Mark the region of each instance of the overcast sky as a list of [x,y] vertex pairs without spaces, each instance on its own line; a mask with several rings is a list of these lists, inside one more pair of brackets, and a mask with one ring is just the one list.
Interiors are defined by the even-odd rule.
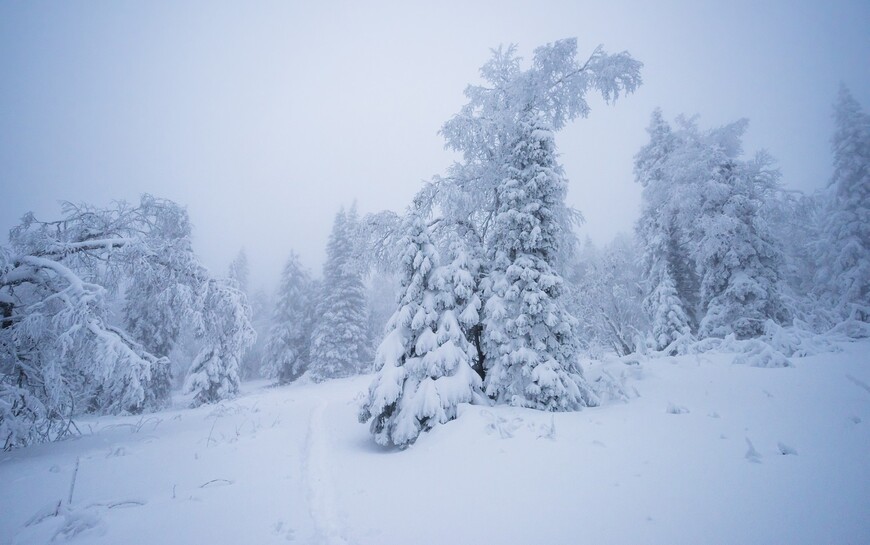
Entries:
[[645,130],[652,109],[660,105],[669,120],[681,113],[698,114],[704,128],[748,117],[747,151],[766,148],[778,159],[785,185],[810,192],[825,185],[830,175],[831,103],[842,80],[867,110],[870,105],[870,10],[869,1],[549,2],[528,2],[155,2],[89,1],[0,3],[0,228],[5,232],[29,209],[45,220],[58,217],[60,199],[104,205],[148,192],[186,205],[195,226],[195,249],[212,271],[222,275],[239,248],[246,247],[255,283],[272,289],[290,248],[300,253],[305,263],[319,273],[334,212],[356,199],[361,213],[404,209],[424,179],[443,172],[455,157],[445,151],[437,129],[464,104],[463,91],[496,45],[516,42],[526,59],[537,45],[576,35],[581,51],[589,52],[600,43],[611,52],[626,50],[644,63],[642,88],[611,106],[591,99],[592,113],[559,133],[556,140],[570,181],[569,201],[587,217],[581,234],[603,244],[619,231],[629,231],[638,213],[640,192],[632,177],[632,156],[646,140]]

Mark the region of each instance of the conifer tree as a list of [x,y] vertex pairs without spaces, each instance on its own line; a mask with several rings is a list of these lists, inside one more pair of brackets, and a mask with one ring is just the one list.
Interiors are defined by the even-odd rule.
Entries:
[[316,304],[319,316],[312,335],[310,374],[315,381],[358,374],[368,363],[370,356],[367,322],[366,295],[359,263],[354,254],[354,245],[357,239],[358,220],[354,206],[348,213],[341,209],[336,217],[327,247],[327,256],[323,271],[323,282],[319,300]]
[[565,208],[564,199],[568,184],[556,159],[553,135],[539,116],[533,114],[523,119],[509,157],[508,175],[497,188],[498,207],[494,218],[490,243],[491,270],[485,285],[484,347],[487,358],[485,386],[487,395],[501,402],[547,410],[571,410],[598,403],[587,385],[576,358],[579,345],[577,320],[566,309],[562,300],[563,279],[551,264],[559,251],[564,225],[559,222],[560,208]]
[[440,267],[438,254],[431,240],[426,222],[416,210],[410,213],[403,226],[405,234],[400,243],[404,250],[401,257],[402,275],[398,307],[388,323],[388,332],[378,348],[375,361],[378,371],[359,416],[361,422],[372,420],[370,430],[378,444],[406,447],[414,442],[421,433],[455,418],[458,403],[471,402],[479,393],[482,381],[472,367],[477,352],[467,339],[464,328],[476,323],[479,304],[468,290],[468,279],[460,267]]
[[235,282],[238,289],[249,296],[249,267],[247,255],[244,249],[241,249],[235,258],[230,264],[228,272],[228,278]]
[[531,66],[524,70],[513,46],[497,49],[480,70],[486,85],[471,85],[465,90],[469,102],[441,128],[448,148],[462,152],[463,161],[454,165],[446,178],[438,178],[421,193],[435,197],[449,220],[469,222],[480,233],[487,258],[487,277],[482,281],[483,305],[483,344],[486,393],[498,401],[551,410],[569,410],[597,402],[583,379],[577,359],[577,326],[561,299],[562,280],[557,271],[575,244],[571,227],[578,215],[564,204],[565,178],[555,158],[553,134],[578,117],[586,117],[590,110],[585,94],[598,90],[608,103],[640,86],[640,63],[625,52],[610,56],[599,46],[585,62],[577,58],[577,39],[565,39],[535,49]]
[[643,305],[651,321],[653,349],[663,350],[679,339],[690,340],[692,328],[691,309],[696,298],[694,287],[694,271],[680,238],[684,236],[677,227],[679,214],[681,182],[669,169],[672,154],[679,143],[669,124],[663,118],[661,110],[657,109],[653,112],[648,130],[650,141],[635,155],[635,178],[643,187],[641,216],[636,226],[636,234],[642,249],[643,278],[648,290]]
[[256,335],[251,324],[251,311],[244,294],[232,283],[210,279],[204,289],[202,307],[197,316],[197,334],[202,344],[200,351],[192,364],[184,385],[185,393],[194,393],[193,406],[215,402],[234,397],[238,394],[240,383],[240,364],[243,353],[256,341]]
[[783,245],[777,240],[763,215],[778,186],[779,173],[773,166],[771,158],[763,152],[748,160],[742,159],[742,137],[749,122],[743,120],[706,132],[700,131],[693,120],[678,118],[679,128],[672,133],[657,111],[650,127],[651,141],[636,157],[636,176],[644,186],[644,207],[638,229],[639,238],[645,247],[646,277],[651,287],[647,303],[654,319],[655,343],[660,350],[685,334],[691,314],[698,316],[698,337],[723,337],[733,334],[741,339],[761,335],[768,320],[783,321],[787,314],[782,300],[780,270]]
[[703,197],[698,222],[702,233],[696,247],[695,258],[698,269],[702,272],[700,297],[703,306],[704,316],[699,325],[699,335],[721,337],[734,333],[739,338],[750,338],[764,334],[766,320],[781,322],[786,318],[780,292],[781,245],[773,236],[761,211],[776,186],[779,173],[771,168],[771,159],[760,153],[753,161],[743,162],[728,160],[722,161],[713,174],[701,187]]
[[310,354],[311,322],[312,313],[308,310],[313,300],[311,279],[302,265],[296,252],[291,252],[283,270],[276,304],[263,363],[263,375],[276,379],[283,384],[295,380],[308,369]]
[[866,114],[845,86],[841,86],[834,111],[835,131],[832,141],[834,172],[831,181],[821,239],[818,244],[817,279],[818,292],[841,318],[851,318],[870,322],[870,115]]

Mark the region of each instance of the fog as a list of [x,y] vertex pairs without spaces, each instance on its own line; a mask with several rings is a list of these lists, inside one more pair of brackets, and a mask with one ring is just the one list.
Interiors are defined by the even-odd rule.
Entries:
[[556,136],[570,182],[569,200],[587,219],[579,234],[602,244],[618,232],[630,230],[639,210],[640,192],[633,180],[632,156],[645,141],[650,112],[659,105],[669,120],[679,114],[699,114],[701,126],[715,126],[747,116],[751,122],[745,141],[747,152],[766,147],[779,162],[784,186],[809,192],[824,187],[830,176],[831,104],[841,81],[866,108],[870,101],[870,9],[868,2],[665,2],[637,4],[630,2],[491,2],[385,3],[77,2],[8,2],[0,7],[0,227],[5,233],[30,209],[43,219],[57,218],[61,199],[102,204],[148,192],[186,205],[195,226],[195,250],[213,271],[221,274],[241,247],[247,250],[254,284],[272,289],[289,250],[296,249],[307,266],[319,272],[332,219],[339,207],[356,201],[361,213],[403,209],[424,180],[443,172],[455,157],[444,149],[438,128],[464,104],[463,88],[474,80],[491,47],[515,42],[527,58],[535,46],[577,35],[581,50],[590,52],[600,43],[610,52],[627,50],[644,64],[642,88],[611,106],[592,99],[590,118],[575,122]]

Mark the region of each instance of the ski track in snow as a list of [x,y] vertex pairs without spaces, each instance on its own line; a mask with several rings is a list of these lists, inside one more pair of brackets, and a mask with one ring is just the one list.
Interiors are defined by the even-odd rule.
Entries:
[[324,413],[327,406],[327,402],[321,402],[311,411],[304,449],[303,472],[309,505],[310,514],[314,524],[316,542],[326,545],[350,545],[346,533],[335,509],[334,485],[331,478],[327,452],[328,454],[327,438],[325,434]]
[[870,393],[870,386],[864,382],[856,378],[850,374],[845,374],[846,378],[859,387],[863,389],[868,393]]

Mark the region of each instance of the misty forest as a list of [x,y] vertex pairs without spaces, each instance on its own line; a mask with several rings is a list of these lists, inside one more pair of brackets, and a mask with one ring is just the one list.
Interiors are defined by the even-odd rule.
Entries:
[[97,204],[66,200],[50,218],[23,210],[0,252],[0,542],[5,543],[624,543],[856,543],[870,541],[870,384],[870,114],[845,84],[825,105],[833,119],[827,177],[811,193],[792,188],[771,153],[746,147],[747,119],[711,126],[688,111],[648,110],[647,138],[630,165],[641,199],[632,229],[601,245],[583,236],[584,209],[567,203],[569,188],[592,180],[569,180],[561,162],[573,152],[560,146],[560,132],[608,107],[617,108],[644,90],[643,50],[617,53],[570,38],[540,45],[524,55],[513,45],[468,53],[482,61],[478,74],[468,73],[463,105],[442,123],[438,135],[455,160],[445,171],[430,174],[403,209],[361,213],[351,194],[334,213],[321,271],[310,269],[298,248],[272,246],[285,263],[275,288],[255,287],[246,249],[221,268],[207,267],[199,256],[187,204],[144,192],[138,200]]

